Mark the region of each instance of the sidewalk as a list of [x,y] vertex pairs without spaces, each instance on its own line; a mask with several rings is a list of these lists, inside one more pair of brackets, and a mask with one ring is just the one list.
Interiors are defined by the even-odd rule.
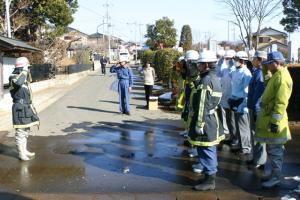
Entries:
[[[66,94],[70,90],[75,87],[76,87],[76,83],[86,77],[90,74],[95,74],[97,71],[87,71],[69,75],[58,75],[53,79],[43,81],[30,84],[33,92],[33,103],[36,108],[38,112],[40,112],[58,100]],[[0,139],[9,131],[13,129],[12,124],[12,118],[11,114],[12,100],[9,93],[8,93],[4,95],[4,98],[0,102],[0,117],[1,121],[0,128]]]

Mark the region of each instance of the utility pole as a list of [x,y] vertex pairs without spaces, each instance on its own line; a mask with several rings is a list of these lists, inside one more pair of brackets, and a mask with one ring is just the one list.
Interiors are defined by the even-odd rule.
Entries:
[[134,25],[134,29],[135,39],[135,55],[136,53],[135,58],[135,63],[137,63],[137,26],[138,26],[137,22],[132,22],[134,23],[127,23],[127,25]]
[[5,0],[6,12],[6,19],[7,33],[7,37],[9,38],[13,37],[11,35],[11,31],[10,16],[10,12],[9,12],[11,0]]
[[106,7],[106,20],[107,26],[108,42],[108,56],[109,60],[111,59],[110,54],[111,46],[110,39],[111,41],[110,30],[111,25],[109,21],[110,20],[109,11],[109,6],[110,8],[111,4],[109,4],[108,0],[107,0],[105,4],[102,6]]

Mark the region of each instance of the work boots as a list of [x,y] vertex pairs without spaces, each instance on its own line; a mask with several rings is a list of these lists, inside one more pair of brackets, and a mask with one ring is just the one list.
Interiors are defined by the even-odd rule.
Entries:
[[205,174],[205,176],[203,180],[199,182],[201,183],[197,185],[194,188],[195,190],[200,191],[214,190],[215,188],[215,182],[216,174],[210,175]]
[[25,155],[29,157],[30,158],[34,158],[35,157],[35,153],[33,152],[31,152],[27,150],[27,140],[24,144],[24,147]]
[[278,171],[274,170],[269,176],[264,176],[266,177],[262,178],[262,187],[267,188],[271,188],[277,186],[281,185],[280,184],[280,171]]
[[24,161],[28,161],[32,159],[33,159],[33,158],[35,155],[35,153],[30,153],[32,152],[27,151],[26,146],[27,148],[27,139],[25,139],[21,141],[17,141],[17,148],[19,156],[18,156],[20,160]]

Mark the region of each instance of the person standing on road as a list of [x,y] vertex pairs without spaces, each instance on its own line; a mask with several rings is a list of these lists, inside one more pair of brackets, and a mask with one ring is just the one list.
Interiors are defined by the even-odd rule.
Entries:
[[103,56],[102,56],[100,60],[101,68],[102,75],[105,75],[106,73],[106,66],[108,62],[106,58]]
[[267,53],[263,51],[256,51],[253,57],[252,63],[253,65],[252,74],[252,78],[249,85],[248,102],[249,113],[250,121],[251,134],[252,138],[253,154],[253,159],[247,163],[254,166],[254,168],[259,168],[264,167],[265,164],[267,160],[266,154],[265,145],[258,142],[256,142],[255,146],[254,143],[253,137],[255,134],[255,124],[260,108],[261,99],[265,88],[264,79],[262,68],[262,64],[267,58]]
[[155,72],[154,68],[151,67],[151,63],[147,61],[146,66],[143,70],[144,80],[144,86],[145,92],[146,104],[145,108],[148,109],[149,107],[149,99],[152,94],[153,87],[155,78]]
[[16,144],[20,160],[25,161],[31,160],[35,157],[35,153],[27,151],[27,139],[29,135],[30,128],[36,125],[39,126],[39,119],[36,111],[32,104],[32,94],[29,82],[31,82],[31,76],[28,68],[30,63],[26,57],[20,57],[16,59],[15,68],[9,78],[10,87],[9,88],[11,96],[13,100],[12,111],[13,122],[13,126],[16,130],[15,138],[16,140]]
[[123,114],[130,115],[130,93],[132,89],[133,81],[133,74],[131,69],[128,65],[127,67],[128,60],[124,58],[121,58],[119,61],[119,66],[112,68],[111,71],[113,73],[117,73],[117,77],[119,81],[118,84],[119,101],[119,105],[120,113]]
[[262,187],[270,188],[280,184],[280,178],[282,169],[284,152],[284,145],[287,141],[291,140],[291,136],[288,123],[288,116],[286,110],[288,106],[289,99],[292,93],[293,82],[287,67],[283,66],[285,60],[283,56],[280,52],[273,52],[268,54],[267,60],[265,63],[272,74],[272,76],[267,84],[262,97],[261,105],[261,109],[258,115],[256,127],[255,141],[266,144],[267,156],[271,162],[272,170],[270,176],[265,176],[262,180]]
[[228,100],[229,105],[234,112],[235,117],[236,121],[236,134],[238,137],[238,143],[231,145],[232,150],[239,151],[240,154],[249,156],[248,155],[252,152],[251,138],[249,118],[248,111],[247,103],[248,95],[248,89],[250,81],[252,77],[251,73],[247,67],[246,62],[248,59],[248,54],[244,51],[238,51],[235,56],[235,65],[236,69],[233,73],[232,78],[232,89],[231,96]]
[[202,52],[201,51],[198,62],[199,63],[198,67],[200,74],[197,79],[192,82],[191,87],[192,88],[190,100],[190,106],[188,124],[188,140],[192,145],[197,147],[198,154],[200,163],[203,168],[203,172],[205,175],[204,179],[200,181],[200,184],[196,185],[194,188],[199,191],[211,190],[215,189],[215,181],[217,170],[217,150],[216,146],[220,141],[224,139],[224,136],[221,124],[218,115],[219,104],[222,96],[222,91],[220,81],[216,74],[216,65],[217,59],[215,53],[209,50],[206,50]]
[[236,53],[234,50],[226,50],[224,55],[224,59],[222,63],[218,62],[219,66],[217,69],[217,76],[220,77],[221,84],[222,88],[222,96],[220,104],[221,108],[221,119],[225,136],[227,136],[225,141],[220,144],[220,145],[224,143],[231,145],[231,143],[236,143],[237,139],[236,133],[234,112],[230,109],[230,107],[228,103],[228,99],[231,97],[231,93],[232,87],[231,88],[232,75],[236,68],[234,65],[234,60],[233,60]]

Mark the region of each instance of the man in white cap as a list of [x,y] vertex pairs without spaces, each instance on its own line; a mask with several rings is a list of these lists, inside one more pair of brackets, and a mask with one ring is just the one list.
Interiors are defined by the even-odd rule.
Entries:
[[220,80],[222,88],[222,96],[220,104],[221,106],[221,119],[223,127],[224,133],[227,136],[225,141],[223,142],[229,144],[233,143],[237,143],[237,138],[236,133],[234,112],[230,109],[229,103],[228,105],[228,100],[231,96],[231,92],[232,88],[231,85],[232,75],[233,73],[236,69],[234,65],[234,60],[233,60],[236,53],[234,50],[226,50],[225,54],[224,55],[224,60],[221,64],[220,71],[217,71],[217,76],[220,77]]
[[119,61],[119,66],[117,67],[112,68],[111,71],[112,73],[116,73],[119,81],[118,83],[119,101],[119,105],[120,113],[123,114],[130,115],[130,93],[132,89],[133,83],[133,74],[131,68],[126,64],[129,62],[128,59],[121,57]]
[[11,96],[13,100],[12,112],[13,120],[13,126],[16,130],[15,136],[17,148],[19,154],[19,158],[23,161],[27,161],[33,159],[36,154],[27,150],[27,139],[29,135],[30,128],[36,125],[39,126],[39,119],[37,115],[36,111],[32,104],[32,95],[29,83],[31,80],[30,72],[28,71],[29,63],[28,59],[25,57],[20,57],[16,59],[15,69],[9,78],[10,84],[10,90]]
[[236,126],[236,134],[238,137],[238,144],[231,146],[233,150],[237,150],[241,154],[245,155],[249,155],[252,150],[249,119],[248,112],[247,104],[248,92],[248,88],[250,81],[252,77],[251,73],[247,67],[246,62],[248,59],[248,54],[244,51],[238,51],[235,56],[235,65],[236,69],[233,73],[232,78],[232,91],[231,96],[228,102],[231,108],[235,112]]

